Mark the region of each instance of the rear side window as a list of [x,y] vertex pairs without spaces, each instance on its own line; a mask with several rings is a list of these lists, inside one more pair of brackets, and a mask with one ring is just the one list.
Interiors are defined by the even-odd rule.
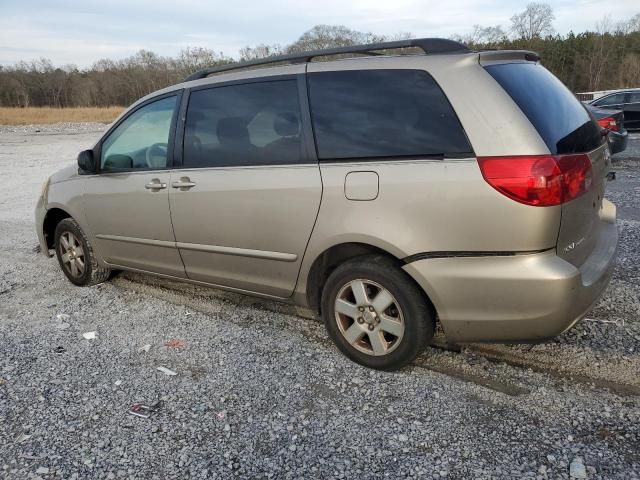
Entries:
[[183,165],[190,168],[200,167],[239,166],[300,163],[302,156],[302,147],[299,98],[296,80],[282,80],[234,85],[191,91],[186,118],[183,145]]
[[603,106],[618,105],[624,103],[624,99],[625,95],[624,93],[620,93],[607,96],[594,102],[593,101],[593,105],[598,106]]
[[587,112],[585,108],[565,86],[562,82],[541,65],[532,63],[509,63],[485,66],[486,69],[511,97],[524,113],[543,139],[552,154],[559,154],[588,152],[598,147],[603,141],[599,128]]
[[365,70],[359,71],[321,72],[308,74],[311,109],[319,159],[334,159],[417,156],[462,157],[471,155],[471,149],[458,118],[442,91],[430,75],[423,71],[409,70]]

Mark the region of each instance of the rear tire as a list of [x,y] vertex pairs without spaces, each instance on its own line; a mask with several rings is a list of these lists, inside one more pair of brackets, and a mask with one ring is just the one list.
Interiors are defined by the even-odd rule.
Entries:
[[75,220],[71,218],[66,218],[58,223],[54,234],[56,255],[61,268],[67,278],[74,284],[78,286],[89,286],[98,284],[107,280],[111,274],[111,269],[100,267],[94,254],[93,249],[89,240]]
[[329,275],[322,293],[322,316],[328,333],[339,349],[350,359],[362,365],[379,370],[396,370],[412,362],[427,346],[434,334],[435,316],[422,291],[409,276],[390,259],[381,255],[367,255],[352,259],[339,266]]

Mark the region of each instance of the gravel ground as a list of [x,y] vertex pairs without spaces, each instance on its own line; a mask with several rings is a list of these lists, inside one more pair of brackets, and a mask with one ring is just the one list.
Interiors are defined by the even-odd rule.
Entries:
[[[45,177],[73,159],[79,150],[91,146],[106,126],[97,124],[0,127],[0,173],[4,179],[0,209],[0,478],[441,478],[460,479],[511,478],[560,479],[583,473],[590,479],[640,479],[640,134],[632,137],[627,151],[614,159],[618,180],[611,184],[609,196],[619,207],[621,240],[619,262],[612,283],[587,320],[553,342],[536,346],[470,345],[459,351],[442,346],[429,348],[414,365],[394,374],[371,371],[349,362],[330,344],[319,321],[302,318],[289,306],[128,273],[95,288],[74,288],[63,276],[54,261],[34,252],[33,206]],[[147,420],[126,414],[134,402],[154,403],[160,399],[163,405]],[[178,374],[170,377],[156,369],[162,365]],[[95,340],[84,339],[82,333],[97,331]]]

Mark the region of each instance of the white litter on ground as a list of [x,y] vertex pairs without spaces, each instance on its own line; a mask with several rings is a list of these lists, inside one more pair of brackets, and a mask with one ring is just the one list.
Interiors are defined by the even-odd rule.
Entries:
[[157,367],[157,370],[165,374],[170,376],[174,376],[178,374],[177,373],[165,367],[159,366],[161,367]]

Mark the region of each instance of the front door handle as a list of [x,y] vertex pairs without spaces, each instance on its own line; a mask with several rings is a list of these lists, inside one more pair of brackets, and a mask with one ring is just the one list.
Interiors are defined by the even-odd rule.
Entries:
[[189,177],[181,177],[179,181],[172,182],[172,188],[174,188],[179,189],[183,191],[187,190],[195,186],[197,184],[193,182],[192,182]]
[[158,190],[167,188],[167,184],[166,183],[162,183],[157,179],[152,179],[152,181],[146,184],[145,183],[145,188],[151,190]]

